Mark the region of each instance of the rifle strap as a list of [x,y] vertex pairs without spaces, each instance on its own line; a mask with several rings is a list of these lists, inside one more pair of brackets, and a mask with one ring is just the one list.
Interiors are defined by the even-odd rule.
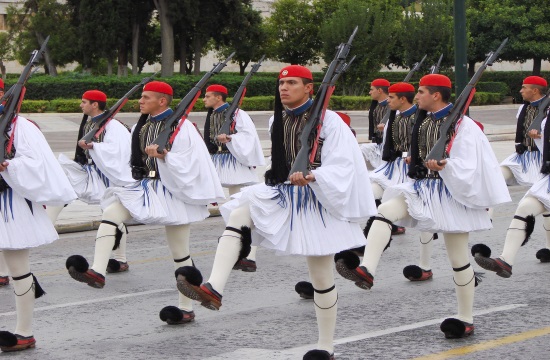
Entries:
[[127,103],[128,99],[125,99],[120,106],[112,112],[111,116],[107,118],[97,132],[95,133],[94,138],[97,139],[98,139],[100,135],[105,129],[107,125],[122,108],[126,103]]
[[321,133],[321,129],[327,108],[332,94],[335,88],[335,86],[330,86],[327,90],[326,94],[324,99],[322,112],[320,117],[319,122],[316,128],[317,134],[316,132],[316,137],[312,147],[309,159],[310,163],[310,164],[314,162],[318,147],[320,135]]
[[191,112],[196,102],[201,94],[201,93],[200,89],[196,94],[193,100],[180,120],[177,127],[169,139],[169,144],[172,145],[176,137],[179,132],[181,127],[187,118],[189,113]]
[[16,128],[16,120],[18,116],[16,113],[12,121],[12,132],[10,136],[9,140],[6,147],[6,154],[10,154],[12,150],[14,139],[15,132]]
[[[476,90],[474,87],[468,98],[465,104],[463,111],[462,110],[462,115],[455,125],[455,129],[459,126],[463,119],[475,94]],[[450,154],[451,149],[454,142],[455,136],[456,138],[457,133],[455,130],[452,136],[446,148],[446,154]]]

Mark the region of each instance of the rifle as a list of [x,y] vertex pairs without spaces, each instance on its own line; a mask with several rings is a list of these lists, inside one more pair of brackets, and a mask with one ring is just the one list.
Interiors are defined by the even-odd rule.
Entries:
[[443,56],[443,54],[441,54],[440,59],[439,57],[438,62],[430,67],[430,74],[435,74],[439,73],[439,71],[441,63]]
[[[29,61],[23,70],[17,82],[12,86],[8,92],[11,96],[7,100],[3,113],[0,117],[0,134],[4,134],[6,130],[16,118],[18,113],[26,91],[25,84],[31,73],[32,68],[36,66],[41,59],[49,39],[49,35],[41,45],[40,50],[34,50],[32,53]],[[9,140],[3,140],[0,144],[0,161],[3,161],[6,157],[6,152],[10,153],[13,143],[13,133]]]
[[[195,103],[200,95],[203,88],[211,77],[220,72],[227,64],[235,54],[234,51],[229,57],[222,62],[214,65],[214,67],[202,77],[199,81],[187,94],[179,103],[172,114],[164,121],[164,127],[152,144],[158,144],[158,153],[162,154],[167,145],[171,144],[179,131],[179,129],[193,108]],[[171,137],[170,136],[172,126],[176,121],[179,122],[177,129],[173,133]]]
[[159,72],[157,72],[149,77],[142,79],[142,81],[133,87],[108,110],[102,114],[98,116],[98,120],[94,124],[91,130],[80,139],[84,140],[87,144],[97,139],[106,126],[110,120],[112,120],[127,102],[132,95],[146,84],[152,80]]
[[249,81],[253,75],[257,72],[261,65],[261,64],[265,57],[265,54],[256,64],[252,65],[252,68],[249,73],[248,73],[239,87],[233,98],[232,102],[228,109],[226,110],[224,123],[222,125],[218,133],[221,134],[225,134],[230,135],[231,125],[233,118],[241,104],[245,96],[246,92],[246,86]]
[[550,91],[548,91],[545,98],[539,103],[538,108],[539,109],[537,115],[527,130],[528,133],[532,129],[536,130],[540,135],[542,128],[541,129],[542,122],[547,116],[545,110],[550,104]]
[[[328,68],[311,107],[310,116],[303,129],[300,138],[301,146],[289,174],[297,172],[301,172],[305,178],[307,176],[310,164],[313,160],[317,149],[318,139],[328,103],[334,90],[335,84],[343,71],[347,69],[346,59],[351,48],[351,43],[359,28],[356,27],[347,42],[339,45],[335,56]],[[309,140],[313,134],[317,137],[309,154]]]
[[453,108],[446,119],[441,125],[439,131],[439,138],[438,140],[427,156],[425,160],[432,160],[430,159],[440,160],[444,158],[447,148],[447,134],[451,126],[458,120],[464,116],[471,102],[476,91],[475,87],[485,69],[494,63],[502,51],[508,40],[506,37],[495,52],[490,52],[483,63],[470,80],[457,99]]
[[[415,63],[404,79],[403,82],[407,82],[412,78],[413,74],[419,70],[422,64],[428,55],[426,54],[419,62]],[[385,124],[387,123],[390,117],[390,111],[386,111],[386,112],[380,123]]]

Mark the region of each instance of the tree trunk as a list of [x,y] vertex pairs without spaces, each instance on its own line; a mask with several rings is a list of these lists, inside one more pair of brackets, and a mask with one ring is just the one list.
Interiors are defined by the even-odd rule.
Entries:
[[245,74],[245,70],[248,65],[250,61],[239,61],[240,76]]
[[476,61],[470,60],[472,61],[468,61],[468,77],[471,78],[474,76],[475,72],[475,67]]
[[172,76],[174,72],[174,35],[173,26],[168,16],[168,0],[153,0],[156,8],[159,13],[159,18],[161,30],[161,50],[162,54],[161,59],[161,77],[167,77]]
[[539,76],[541,75],[541,64],[542,60],[540,57],[536,57],[534,58],[533,59],[533,68],[532,75]]
[[193,41],[194,57],[194,69],[193,74],[196,75],[200,75],[200,66],[202,47],[202,41],[196,36]]
[[128,75],[128,51],[126,42],[122,42],[119,46],[118,51],[118,58],[117,56],[118,63],[117,76],[120,77],[127,77]]
[[186,42],[183,38],[183,35],[180,41],[180,64],[179,73],[183,75],[187,73],[187,68],[186,64],[187,58],[187,51]]
[[132,29],[132,59],[131,63],[132,67],[132,74],[137,76],[138,72],[138,56],[139,44],[140,30],[139,25],[137,22],[133,24]]
[[6,68],[4,63],[1,59],[0,61],[0,68],[1,76],[2,80],[6,80]]
[[107,59],[107,75],[110,76],[113,74],[113,70],[114,58],[113,56],[109,55]]
[[[43,56],[45,62],[48,69],[48,71],[47,71],[49,75],[54,77],[58,76],[56,67],[51,57],[50,51],[47,45],[46,47]],[[44,42],[45,38],[41,33],[36,32],[35,35],[40,45]]]

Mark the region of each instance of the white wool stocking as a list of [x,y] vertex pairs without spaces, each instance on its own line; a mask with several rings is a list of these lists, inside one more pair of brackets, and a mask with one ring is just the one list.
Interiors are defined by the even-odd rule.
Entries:
[[473,307],[475,283],[475,277],[473,268],[470,264],[468,244],[468,233],[445,233],[443,234],[449,260],[454,272],[453,280],[455,284],[455,288],[458,306],[458,313],[457,318],[468,323],[473,323]]
[[[29,336],[33,335],[32,326],[35,298],[35,294],[33,284],[33,277],[29,276],[23,279],[13,281],[13,285],[16,303],[17,323],[14,333],[24,336]],[[29,249],[22,250],[4,250],[4,256],[10,274],[14,277],[22,276],[30,273],[29,254]]]
[[433,249],[433,245],[435,234],[427,232],[420,232],[420,258],[419,267],[424,270],[431,270],[431,260]]
[[[116,230],[115,226],[107,223],[101,223],[96,236],[94,260],[91,268],[95,271],[105,276],[109,258],[114,246]],[[102,221],[108,221],[122,227],[123,223],[131,218],[129,211],[119,202],[117,201],[107,207],[103,213]]]
[[[374,276],[381,256],[391,237],[391,225],[381,220],[374,220],[367,237],[363,261],[362,261],[361,265],[366,267],[369,272]],[[394,223],[395,221],[403,219],[409,216],[408,211],[408,207],[403,196],[399,196],[381,204],[378,208],[378,217],[382,217]]]
[[327,351],[333,354],[334,342],[334,335],[336,322],[338,295],[336,288],[334,288],[333,260],[333,256],[321,256],[315,257],[311,256],[306,258],[312,285],[315,290],[314,295],[314,304],[317,320],[319,335],[317,349]]
[[[169,249],[174,260],[174,268],[177,269],[180,267],[193,265],[192,260],[190,257],[184,261],[175,261],[187,258],[190,254],[189,246],[190,232],[190,227],[189,223],[184,225],[166,226],[166,236]],[[179,296],[178,307],[183,310],[188,311],[193,311],[192,300],[179,292],[178,291]]]
[[543,226],[545,230],[546,238],[546,246],[544,246],[548,249],[550,249],[550,213],[547,213],[543,214]]
[[[524,221],[517,219],[513,219],[510,224],[506,236],[504,247],[500,258],[512,266],[513,265],[518,251],[525,238],[526,234],[525,230],[526,224]],[[515,215],[525,218],[526,216],[531,215],[536,216],[546,211],[542,203],[535,198],[530,196],[525,196],[520,202],[516,210]]]
[[[211,274],[208,281],[218,293],[223,294],[226,283],[234,265],[238,259],[242,244],[240,234],[226,229],[220,238],[216,252]],[[252,227],[252,221],[248,204],[233,210],[230,215],[229,219],[227,223],[227,227],[232,227],[240,230],[242,226]]]
[[372,183],[371,181],[371,186],[375,200],[381,200],[384,192],[384,189],[377,183]]
[[512,184],[515,178],[512,172],[509,168],[505,166],[501,166],[500,168],[503,176],[507,184]]
[[122,233],[122,237],[118,248],[112,252],[113,254],[114,259],[118,261],[123,263],[127,262],[126,252],[127,240],[127,232],[126,225],[122,224],[121,224],[119,228],[121,229]]
[[9,274],[8,268],[3,255],[3,253],[0,249],[0,276],[8,276]]
[[51,206],[47,205],[45,210],[52,223],[55,224],[56,221],[60,213],[64,208],[66,206]]

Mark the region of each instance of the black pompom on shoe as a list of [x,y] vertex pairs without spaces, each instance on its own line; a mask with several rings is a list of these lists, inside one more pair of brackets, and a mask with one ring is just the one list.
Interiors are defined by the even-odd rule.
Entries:
[[445,338],[450,339],[455,339],[468,337],[474,333],[474,324],[467,323],[455,318],[447,318],[441,323],[440,327],[441,331],[445,334]]
[[357,268],[360,264],[360,260],[358,256],[352,251],[348,250],[346,250],[335,254],[334,258],[335,262],[342,260],[347,268],[349,269],[353,269]]
[[196,286],[200,286],[203,282],[203,278],[201,273],[196,267],[192,266],[186,266],[178,268],[175,272],[175,275],[176,279],[181,280],[177,278],[182,275],[189,283]]
[[480,256],[488,258],[492,257],[491,256],[491,250],[487,245],[483,244],[477,244],[472,247],[471,252],[472,256],[477,257],[475,256]]
[[550,262],[550,249],[544,248],[542,249],[540,249],[536,254],[536,258],[540,260],[541,263],[546,263]]
[[299,295],[301,298],[306,299],[313,299],[314,297],[314,289],[311,283],[306,281],[299,281],[295,286],[295,290]]
[[303,360],[334,360],[334,354],[330,354],[330,353],[324,350],[310,350],[304,355]]
[[68,271],[72,266],[77,272],[81,273],[85,273],[89,268],[89,264],[85,258],[83,256],[79,255],[71,255],[66,261],[66,267]]
[[186,311],[182,310],[175,306],[166,306],[160,311],[159,315],[160,319],[170,325],[178,325],[188,323],[194,321],[195,315],[193,311]]

